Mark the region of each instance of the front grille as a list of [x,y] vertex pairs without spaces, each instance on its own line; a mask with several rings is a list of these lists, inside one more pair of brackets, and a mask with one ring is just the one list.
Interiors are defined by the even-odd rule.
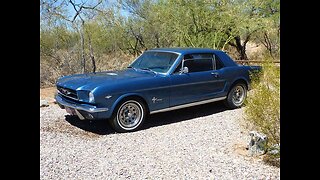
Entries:
[[73,90],[71,89],[58,86],[57,85],[58,92],[63,95],[69,98],[73,99],[78,100],[78,98],[76,90]]

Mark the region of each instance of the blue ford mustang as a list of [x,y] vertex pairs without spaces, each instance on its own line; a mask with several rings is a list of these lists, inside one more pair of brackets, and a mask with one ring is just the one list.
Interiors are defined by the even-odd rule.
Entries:
[[223,100],[229,108],[237,108],[242,106],[245,100],[250,84],[249,72],[262,69],[258,66],[242,66],[235,63],[227,54],[222,51],[202,48],[159,48],[146,51],[133,62],[127,69],[116,71],[108,71],[104,72],[72,75],[59,78],[56,84],[57,88],[56,101],[62,109],[66,109],[68,113],[78,116],[81,120],[88,119],[108,119],[109,123],[116,131],[121,132],[135,131],[141,127],[148,114],[152,114],[217,101]]

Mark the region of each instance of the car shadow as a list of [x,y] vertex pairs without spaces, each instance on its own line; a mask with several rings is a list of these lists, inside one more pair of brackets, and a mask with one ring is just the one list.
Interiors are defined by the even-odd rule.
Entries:
[[66,115],[65,118],[66,121],[72,125],[77,127],[83,130],[91,132],[96,134],[103,135],[116,133],[109,125],[107,121],[108,120],[81,120],[77,117],[79,116],[71,115]]
[[[150,115],[143,125],[142,130],[150,128],[179,122],[189,120],[196,118],[210,115],[224,111],[228,110],[222,102],[213,102],[215,103],[210,103],[202,105],[195,106],[177,110]],[[108,124],[107,120],[86,120],[82,121],[76,116],[66,115],[65,118],[68,123],[86,131],[101,135],[104,135],[116,133]]]
[[217,113],[224,111],[229,109],[221,102],[212,102],[214,103],[209,103],[207,104],[190,107],[176,110],[150,115],[148,119],[146,120],[142,129],[147,129],[153,127],[176,123],[183,121],[191,120],[195,118],[211,115]]

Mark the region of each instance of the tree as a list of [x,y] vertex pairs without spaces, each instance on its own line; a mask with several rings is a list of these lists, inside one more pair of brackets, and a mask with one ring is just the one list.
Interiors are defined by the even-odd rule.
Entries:
[[[81,0],[40,0],[40,48],[41,64],[44,60],[53,62],[52,67],[61,69],[62,74],[85,72],[89,70],[94,72],[100,69],[96,63],[109,64],[108,60],[102,58],[106,55],[119,53],[136,56],[148,49],[162,47],[204,47],[224,50],[233,49],[238,53],[236,59],[247,59],[247,44],[251,41],[264,46],[269,54],[274,58],[279,58],[280,48],[280,39],[279,0],[180,0],[122,0],[112,1],[93,0],[89,1]],[[109,62],[114,65],[117,62]],[[91,63],[87,63],[88,58]]]
[[[98,0],[95,4],[88,4],[82,1],[79,3],[74,0],[64,0],[60,1],[56,0],[51,0],[47,1],[41,0],[40,3],[40,11],[43,18],[47,18],[47,22],[52,22],[52,19],[58,19],[67,22],[71,23],[71,26],[77,30],[80,35],[81,47],[81,59],[82,73],[86,72],[85,46],[84,27],[86,21],[84,16],[88,19],[92,19],[96,14],[93,12],[98,11],[98,12],[102,11],[97,8],[102,2],[102,0]],[[93,68],[92,71],[95,72],[96,68],[94,55],[90,37],[89,38],[90,56]],[[67,6],[71,6],[74,10],[74,14],[71,18],[66,10]]]
[[273,59],[278,58],[279,58],[280,52],[280,1],[278,0],[266,0],[261,4],[260,9],[260,16],[264,18],[263,19],[265,22],[265,26],[262,31],[259,32],[257,38],[259,43],[263,44],[265,48],[266,48],[270,55]]

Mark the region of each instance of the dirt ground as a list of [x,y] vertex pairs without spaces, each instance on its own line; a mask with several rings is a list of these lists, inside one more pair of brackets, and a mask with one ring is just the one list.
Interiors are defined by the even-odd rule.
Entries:
[[48,88],[40,88],[40,99],[43,100],[47,100],[49,104],[52,103],[54,103],[55,99],[54,101],[54,95],[56,91],[56,87],[50,87]]
[[[222,102],[208,104],[172,111],[150,115],[140,131],[129,133],[117,133],[108,125],[107,120],[95,121],[81,121],[78,117],[68,115],[65,110],[61,109],[55,104],[40,108],[40,179],[87,179],[273,179],[279,179],[280,169],[266,164],[262,161],[262,157],[256,158],[248,156],[246,148],[248,132],[242,129],[239,123],[243,116],[244,108],[230,110],[225,107]],[[50,96],[50,89],[45,89],[42,93]]]

